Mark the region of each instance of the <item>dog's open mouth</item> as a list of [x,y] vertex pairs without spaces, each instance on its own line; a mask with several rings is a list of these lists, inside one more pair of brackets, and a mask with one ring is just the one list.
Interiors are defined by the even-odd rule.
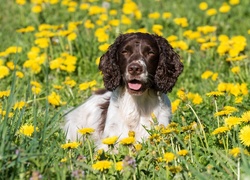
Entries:
[[134,91],[139,91],[142,87],[142,83],[138,80],[132,80],[128,82],[128,85],[129,89],[133,90]]

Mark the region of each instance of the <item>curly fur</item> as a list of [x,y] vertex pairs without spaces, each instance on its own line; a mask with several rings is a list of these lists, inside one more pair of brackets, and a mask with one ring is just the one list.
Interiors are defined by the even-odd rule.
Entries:
[[[150,36],[155,39],[158,45],[159,51],[159,61],[157,69],[154,80],[155,80],[155,89],[164,93],[171,92],[171,91],[183,69],[183,65],[180,61],[179,55],[175,52],[166,39],[160,36],[156,35],[152,35],[148,34]],[[99,70],[101,70],[103,74],[103,78],[104,84],[106,89],[111,91],[115,89],[121,85],[121,76],[120,69],[118,63],[117,51],[120,44],[129,37],[134,36],[139,36],[145,33],[130,33],[126,34],[121,34],[109,48],[107,52],[101,57],[99,66]]]

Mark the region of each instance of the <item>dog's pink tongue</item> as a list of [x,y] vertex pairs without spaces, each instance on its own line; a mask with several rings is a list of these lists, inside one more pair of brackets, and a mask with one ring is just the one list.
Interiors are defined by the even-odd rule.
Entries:
[[129,88],[133,90],[139,90],[140,89],[142,85],[139,83],[128,83]]

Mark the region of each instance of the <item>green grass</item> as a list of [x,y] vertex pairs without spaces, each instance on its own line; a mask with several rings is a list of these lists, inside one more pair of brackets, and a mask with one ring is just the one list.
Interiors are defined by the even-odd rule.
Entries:
[[[106,12],[102,12],[94,15],[88,14],[92,7],[102,7],[102,1],[64,1],[53,4],[42,2],[42,12],[36,13],[31,10],[35,5],[30,2],[20,6],[14,1],[1,2],[0,11],[0,82],[0,133],[1,137],[0,148],[0,179],[82,179],[225,179],[232,179],[249,178],[250,142],[250,131],[249,124],[250,120],[249,79],[249,70],[250,12],[248,0],[241,0],[239,4],[233,6],[227,1],[207,1],[208,9],[213,8],[217,9],[217,14],[210,16],[206,14],[207,10],[199,10],[199,4],[203,1],[151,1],[141,0],[135,1],[136,7],[132,14],[124,14],[123,8],[127,1],[110,0],[108,4],[110,9]],[[155,33],[152,28],[155,24],[162,25],[162,29],[157,31],[167,38],[172,35],[178,36],[177,40],[170,42],[180,55],[184,65],[184,70],[172,92],[168,94],[173,104],[174,112],[172,122],[167,128],[155,126],[149,131],[151,135],[149,139],[139,145],[135,143],[131,145],[117,145],[118,149],[116,154],[111,153],[112,146],[108,152],[96,151],[93,143],[88,137],[76,148],[62,148],[61,145],[65,144],[65,136],[61,128],[64,118],[64,111],[70,107],[78,105],[88,98],[94,89],[103,87],[102,80],[96,61],[104,52],[99,50],[99,46],[105,43],[111,44],[118,35],[132,29],[136,31],[143,28],[150,33]],[[217,51],[221,44],[219,38],[223,34],[232,40],[226,42],[230,49],[237,51],[236,55],[232,55],[227,51],[221,55]],[[208,26],[216,26],[216,31],[205,33],[200,33],[200,37],[193,38],[184,35],[190,30],[197,32],[198,27]],[[48,39],[49,44],[43,48],[34,42],[39,38],[37,33],[47,38],[50,32],[54,33]],[[61,53],[67,53],[67,59],[61,65],[54,69],[49,65],[57,58],[62,57]],[[116,19],[120,20],[125,15],[131,20],[131,24],[110,25],[110,20]],[[97,29],[106,27],[105,34],[110,37],[101,43],[96,36]],[[110,168],[107,164],[102,172],[91,167],[102,160],[106,160],[111,163]],[[157,12],[161,15],[165,12],[169,12],[173,15],[168,18],[160,17],[156,19],[149,18],[148,14]],[[175,23],[175,18],[186,17],[189,25],[183,28]],[[205,43],[198,43],[199,38],[204,38],[208,42],[213,41],[215,44],[205,50],[200,49]],[[214,76],[218,72],[218,77],[212,80],[212,75],[206,79],[201,77],[205,71],[212,71]],[[229,12],[222,13],[219,10],[223,3],[227,3],[231,8]],[[42,23],[57,26],[56,28],[49,28],[41,34]],[[21,33],[16,31],[29,26],[35,27],[33,31]],[[28,124],[33,130],[29,136],[21,130]],[[77,58],[76,64],[72,64],[72,72],[66,71],[67,64],[73,62],[72,58]],[[216,112],[222,113],[223,108],[229,106],[237,111],[226,110],[224,115],[215,116]],[[207,93],[220,90],[223,95],[209,97]],[[238,57],[247,56],[239,61],[226,61],[232,56]],[[13,46],[22,47],[21,51],[17,53],[15,47],[11,52],[7,52],[8,48]],[[84,24],[88,19],[94,24],[94,28],[90,29]],[[219,126],[229,128],[224,132],[214,133]],[[120,172],[114,166],[123,160],[123,168]],[[72,40],[67,39],[68,33],[76,33],[76,39]],[[85,2],[91,6],[84,10],[80,9],[80,5]],[[88,86],[93,79],[97,83],[81,90],[80,85]],[[222,90],[217,88],[223,83],[227,83],[227,90]],[[102,14],[107,14],[107,20],[98,21]],[[178,41],[183,41],[188,48],[177,45]],[[187,151],[187,155],[179,155],[178,152],[183,149]],[[111,9],[117,10],[117,15],[108,14]],[[236,74],[231,71],[234,67],[240,68]],[[32,47],[39,47],[40,52],[36,53]],[[57,35],[61,31],[67,31],[66,35]],[[73,13],[68,11],[69,6],[74,9]],[[141,12],[141,18],[136,17],[137,12]],[[69,23],[77,24],[74,29]],[[17,76],[16,73],[22,73],[23,77]],[[19,101],[26,104],[17,106]],[[51,96],[52,92],[56,93],[57,97]],[[245,44],[239,51],[240,45]],[[167,155],[174,155],[173,159]]]

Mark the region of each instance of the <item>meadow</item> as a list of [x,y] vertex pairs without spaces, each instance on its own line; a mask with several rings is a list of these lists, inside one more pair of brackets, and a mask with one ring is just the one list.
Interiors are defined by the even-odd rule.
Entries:
[[[250,34],[250,1],[246,0],[193,1],[183,0],[170,1],[156,0],[56,0],[13,0],[1,2],[0,13],[0,113],[0,179],[143,179],[250,179],[250,111],[249,88],[250,54],[249,50]],[[149,130],[150,137],[142,143],[134,142],[134,132],[130,132],[127,138],[117,141],[117,137],[104,138],[103,143],[109,145],[109,151],[96,150],[90,136],[94,129],[86,128],[80,130],[85,141],[73,142],[65,142],[65,134],[61,129],[66,109],[80,104],[89,97],[94,90],[103,88],[102,75],[97,71],[100,57],[119,34],[136,31],[154,33],[165,37],[179,54],[184,65],[184,70],[172,92],[168,94],[172,103],[173,121],[166,127],[156,125]],[[117,147],[116,154],[111,152]]]

